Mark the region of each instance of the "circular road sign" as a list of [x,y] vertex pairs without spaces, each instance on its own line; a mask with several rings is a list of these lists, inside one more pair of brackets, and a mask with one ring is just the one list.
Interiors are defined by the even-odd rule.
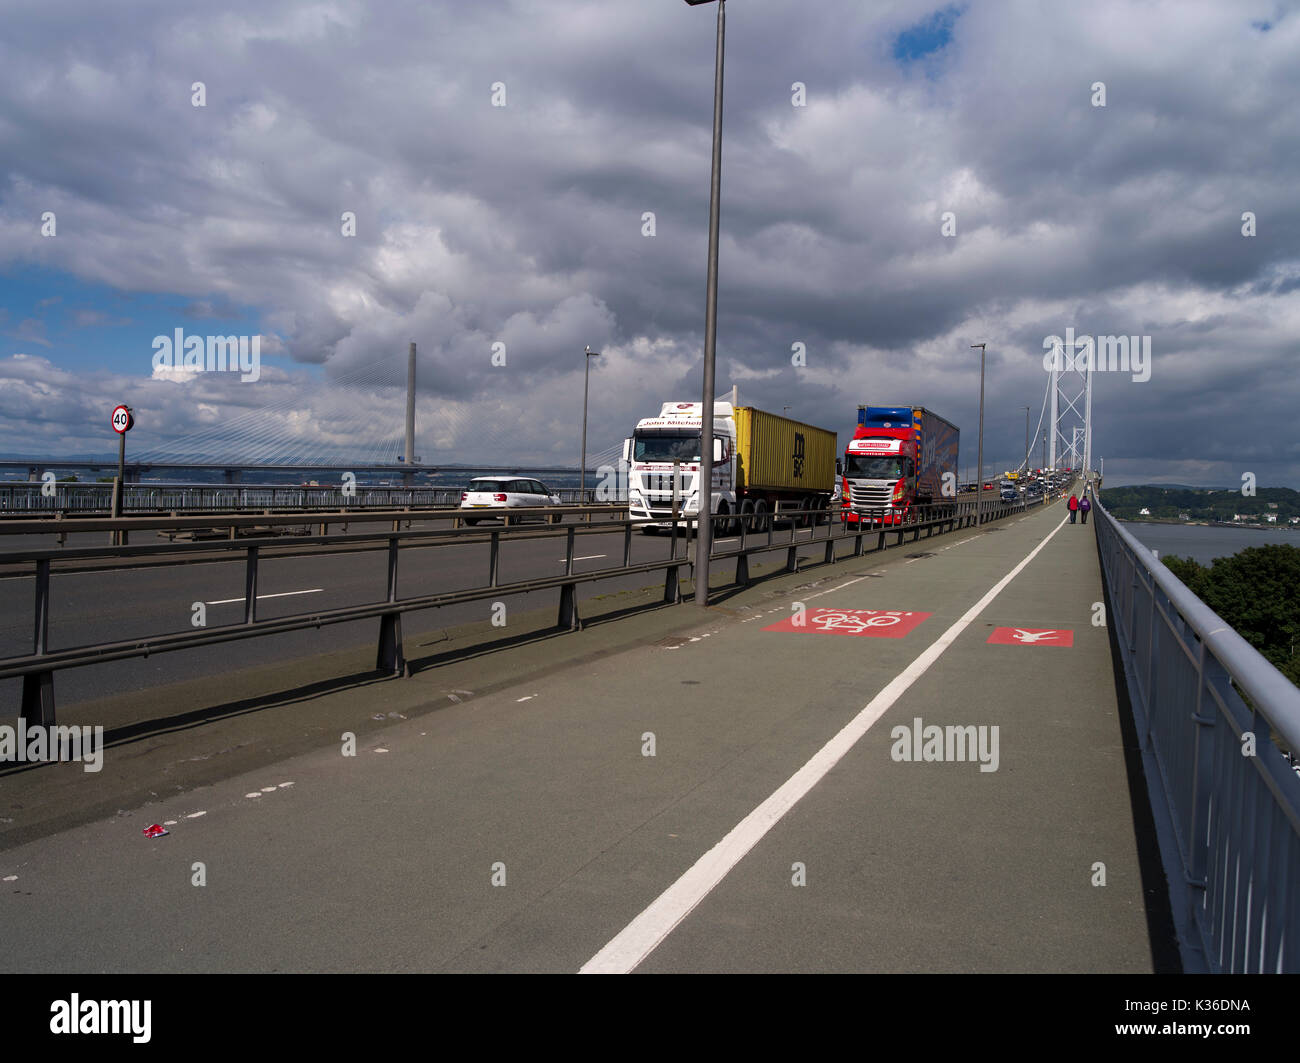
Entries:
[[111,425],[115,432],[122,434],[129,430],[133,424],[133,419],[128,408],[124,405],[119,405],[113,409],[111,417]]

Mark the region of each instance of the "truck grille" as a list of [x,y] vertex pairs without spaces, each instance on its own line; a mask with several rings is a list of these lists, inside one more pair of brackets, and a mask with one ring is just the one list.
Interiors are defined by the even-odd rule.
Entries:
[[[671,505],[673,490],[673,473],[643,473],[642,478],[643,489],[646,495],[652,502],[657,502],[661,498],[665,500],[665,504]],[[685,498],[693,488],[695,480],[695,473],[682,473],[679,479],[679,497]]]
[[856,509],[877,509],[889,506],[893,493],[892,487],[886,486],[872,486],[864,484],[860,485],[849,481],[849,500],[852,507]]

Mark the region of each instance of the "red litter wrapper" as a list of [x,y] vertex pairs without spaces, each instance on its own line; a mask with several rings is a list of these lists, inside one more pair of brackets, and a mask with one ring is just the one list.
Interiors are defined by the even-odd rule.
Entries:
[[154,824],[143,829],[142,833],[147,837],[154,838],[170,834],[165,828],[158,824]]

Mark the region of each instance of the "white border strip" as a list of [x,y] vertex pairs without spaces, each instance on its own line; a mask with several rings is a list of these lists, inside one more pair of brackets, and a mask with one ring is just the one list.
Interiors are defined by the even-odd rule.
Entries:
[[1047,544],[1064,524],[1065,519],[960,618],[876,695],[861,711],[789,779],[713,847],[581,968],[579,973],[630,973],[693,911],[743,857],[804,797],[935,661]]

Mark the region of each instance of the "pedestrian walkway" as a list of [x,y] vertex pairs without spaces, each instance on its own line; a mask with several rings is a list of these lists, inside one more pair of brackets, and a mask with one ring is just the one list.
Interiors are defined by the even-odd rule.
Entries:
[[[1093,622],[1103,597],[1092,529],[1064,524],[1063,505],[816,571],[817,587],[714,607],[694,631],[599,658],[367,735],[351,757],[334,747],[0,853],[0,878],[16,875],[0,906],[1,968],[28,971],[579,971],[1151,971],[1153,964],[1107,631]],[[141,826],[170,820],[168,837],[144,839]],[[354,692],[382,708],[383,685]]]

